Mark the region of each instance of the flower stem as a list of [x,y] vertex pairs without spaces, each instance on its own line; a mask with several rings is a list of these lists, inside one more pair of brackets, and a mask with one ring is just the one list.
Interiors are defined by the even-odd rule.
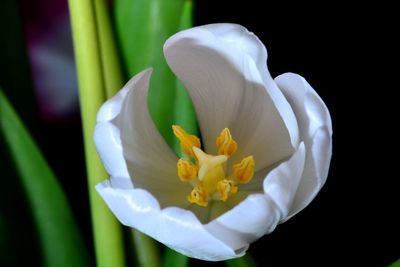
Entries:
[[240,258],[224,261],[228,267],[257,267],[257,265],[253,258],[248,254],[246,254],[246,255]]
[[111,97],[120,89],[121,89],[124,83],[120,62],[118,56],[117,49],[115,43],[109,16],[107,8],[106,0],[94,0],[96,23],[97,21],[97,28],[101,58],[105,89],[106,97],[107,99]]
[[[122,87],[124,82],[113,34],[105,0],[94,0],[95,12],[99,42],[99,46],[101,57],[102,72],[104,80],[106,98],[110,98]],[[132,228],[130,232],[132,236],[134,246],[140,267],[154,267],[159,266],[159,255],[156,243],[156,241]]]
[[136,230],[132,229],[131,233],[133,238],[137,259],[139,266],[144,267],[159,267],[160,265],[160,261],[159,252],[155,242],[155,240],[148,236],[143,234]]
[[79,90],[81,109],[86,160],[89,192],[97,266],[114,266],[116,267],[125,266],[123,245],[121,227],[95,190],[95,185],[107,176],[96,152],[93,141],[93,133],[96,122],[96,114],[100,106],[105,100],[104,90],[105,90],[104,78],[102,72],[102,67],[101,56],[98,39],[93,1],[87,0],[69,0],[69,4],[71,19],[76,62],[78,74]]
[[188,266],[189,262],[189,258],[171,249],[166,249],[165,251],[163,263],[163,267],[168,267],[172,266],[177,267],[184,267]]

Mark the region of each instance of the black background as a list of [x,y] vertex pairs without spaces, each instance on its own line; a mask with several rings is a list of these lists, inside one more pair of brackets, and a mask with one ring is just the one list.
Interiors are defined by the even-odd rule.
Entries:
[[400,236],[399,224],[398,175],[393,169],[394,158],[392,152],[396,153],[398,145],[395,138],[396,133],[394,129],[396,102],[392,92],[394,84],[389,73],[394,55],[389,50],[393,43],[388,38],[394,34],[390,7],[374,3],[353,5],[336,1],[317,4],[295,4],[284,1],[267,1],[263,4],[259,1],[218,1],[219,6],[211,5],[217,1],[198,1],[195,16],[196,25],[219,22],[231,22],[241,24],[257,35],[268,49],[268,67],[273,77],[285,72],[295,72],[305,77],[326,103],[331,113],[333,124],[333,155],[329,176],[324,187],[314,201],[307,208],[287,222],[278,226],[274,232],[251,245],[250,252],[261,266],[385,266],[400,257],[400,247],[398,243]]
[[[329,176],[324,187],[316,198],[307,208],[287,222],[279,226],[272,234],[265,236],[250,246],[249,252],[261,266],[385,266],[400,257],[400,249],[398,243],[400,239],[399,200],[397,161],[398,142],[396,136],[398,102],[393,92],[397,90],[396,75],[390,72],[398,64],[390,47],[394,45],[392,38],[399,32],[393,29],[394,17],[390,12],[394,9],[383,4],[361,4],[352,6],[346,3],[332,2],[309,5],[284,2],[258,1],[225,1],[197,0],[195,10],[195,25],[219,22],[229,22],[241,24],[259,36],[268,49],[268,67],[273,77],[285,72],[297,73],[305,77],[323,99],[331,112],[334,132],[333,139],[333,155]],[[92,248],[92,242],[83,153],[81,134],[79,113],[59,121],[39,121],[30,128],[66,191],[87,243]],[[15,254],[16,262],[23,263],[29,260],[30,266],[41,265],[32,220],[28,212],[21,189],[11,182],[7,191],[2,193],[2,200],[21,198],[21,202],[1,203],[6,215],[11,214],[15,223],[9,227],[13,234],[12,243],[7,253]],[[193,260],[190,266],[225,266],[220,263],[211,263]],[[9,173],[12,163],[0,152],[1,166],[10,166]],[[18,261],[18,250],[25,255],[26,261],[21,257]],[[4,150],[4,144],[0,144],[0,149]]]

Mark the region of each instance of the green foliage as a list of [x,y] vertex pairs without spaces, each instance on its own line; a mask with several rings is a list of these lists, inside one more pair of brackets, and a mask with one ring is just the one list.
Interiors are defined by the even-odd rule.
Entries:
[[[107,81],[103,66],[110,58],[104,59],[105,53],[112,53],[112,47],[106,45],[105,39],[110,38],[111,35],[107,34],[106,29],[99,30],[99,26],[104,28],[108,23],[104,0],[69,0],[69,5],[78,77],[79,92],[80,104],[83,128],[83,136],[85,148],[86,165],[90,200],[97,266],[109,267],[107,266],[120,267],[125,266],[125,261],[121,225],[110,211],[102,199],[95,190],[95,186],[108,176],[105,171],[96,151],[93,140],[93,134],[96,123],[96,116],[97,112],[106,99],[107,84],[110,84],[109,90],[115,90],[113,84],[117,84],[118,82]],[[102,48],[107,50],[102,51]]]
[[163,264],[163,267],[168,267],[172,266],[177,267],[184,267],[188,266],[189,260],[189,258],[181,254],[170,249],[167,249],[165,252]]
[[181,17],[185,1],[181,0],[117,0],[115,3],[115,14],[117,35],[125,62],[127,75],[130,77],[146,68],[150,67],[154,68],[150,84],[149,97],[148,99],[150,112],[158,128],[168,144],[173,144],[174,140],[171,128],[174,118],[174,107],[176,92],[176,79],[166,63],[163,53],[163,46],[168,37],[175,33],[180,29]]
[[50,267],[75,266],[88,266],[88,261],[87,250],[84,245],[76,223],[74,219],[66,198],[55,176],[35,143],[29,134],[1,90],[0,92],[0,131],[3,135],[9,148],[17,169],[34,217],[39,234],[45,265]]
[[228,267],[257,267],[257,264],[249,254],[246,254],[246,255],[240,258],[229,260],[228,260],[225,262]]

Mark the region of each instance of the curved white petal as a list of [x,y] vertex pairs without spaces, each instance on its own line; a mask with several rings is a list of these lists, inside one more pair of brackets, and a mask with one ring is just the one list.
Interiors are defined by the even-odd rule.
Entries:
[[108,121],[104,121],[96,125],[94,135],[94,140],[96,147],[98,153],[108,174],[111,176],[123,177],[130,180],[130,177],[123,154],[123,150],[122,148],[119,129],[115,125]]
[[216,237],[237,251],[246,251],[249,246],[249,244],[262,236],[273,231],[281,218],[281,214],[279,209],[274,202],[268,195],[262,194],[252,194],[232,209],[223,214],[209,223],[205,226],[208,231]]
[[127,86],[129,85],[129,81],[118,93],[104,103],[99,110],[96,118],[98,123],[109,121],[110,121],[116,117],[120,112],[122,105],[123,101],[125,98],[129,90]]
[[96,147],[98,153],[108,174],[112,176],[124,177],[128,179],[130,178],[127,168],[123,153],[121,142],[119,129],[113,124],[111,122],[120,112],[123,102],[129,90],[126,85],[115,95],[104,103],[99,110],[97,114],[97,124],[94,133],[94,140]]
[[150,192],[156,196],[162,207],[171,206],[176,206],[183,207],[187,205],[186,197],[190,193],[191,189],[189,184],[181,182],[177,174],[176,165],[178,158],[168,146],[158,131],[149,113],[147,103],[147,95],[151,69],[148,69],[138,74],[130,80],[126,86],[128,91],[122,105],[120,113],[114,118],[113,123],[119,128],[123,150],[129,173],[135,188],[142,188]]
[[300,137],[305,144],[307,152],[305,166],[301,181],[287,219],[291,217],[308,205],[322,187],[326,180],[328,173],[332,150],[332,125],[329,112],[325,104],[315,91],[304,78],[296,74],[290,73],[286,73],[277,77],[275,80],[290,103],[295,113],[299,123]]
[[167,208],[160,210],[159,202],[148,192],[141,189],[134,189],[124,182],[124,179],[113,178],[97,185],[96,188],[111,210],[123,224],[135,228],[161,242],[173,249],[187,256],[210,261],[215,261],[228,259],[243,256],[244,250],[236,251],[215,237],[207,231],[192,212],[178,208]]
[[263,186],[264,188],[264,194],[251,194],[244,200],[232,209],[217,218],[206,225],[206,229],[215,236],[236,250],[241,249],[245,250],[249,244],[262,236],[273,231],[278,223],[287,215],[293,199],[303,171],[305,158],[305,147],[302,142],[298,149],[289,160],[285,161],[275,168],[265,177]]
[[164,47],[164,53],[170,67],[187,88],[194,104],[200,126],[205,147],[208,153],[215,153],[215,139],[224,127],[228,127],[238,144],[238,150],[232,161],[236,161],[251,153],[256,160],[257,171],[291,155],[298,145],[298,128],[296,119],[290,106],[268,72],[266,65],[267,54],[265,48],[256,36],[239,25],[229,24],[214,24],[195,28],[180,32],[168,39]]
[[281,218],[285,218],[288,214],[291,207],[303,173],[306,155],[306,151],[304,143],[301,143],[298,149],[288,161],[282,163],[268,174],[264,180],[264,191],[276,204],[279,208],[281,212]]

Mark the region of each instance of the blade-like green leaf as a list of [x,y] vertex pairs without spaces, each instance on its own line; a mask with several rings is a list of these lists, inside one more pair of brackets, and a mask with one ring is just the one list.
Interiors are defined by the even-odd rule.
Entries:
[[1,182],[0,193],[0,266],[24,266],[28,261],[31,266],[43,266],[41,257],[41,253],[39,240],[35,225],[35,221],[30,210],[29,202],[23,189],[12,159],[7,146],[0,129],[0,169],[1,173],[0,178]]
[[398,260],[395,262],[394,262],[387,267],[400,267],[400,259]]
[[[180,81],[176,79],[176,94],[174,110],[174,124],[180,125],[182,127],[189,133],[194,135],[199,136],[199,131],[197,123],[196,116],[193,106],[192,101],[186,90]],[[193,6],[192,1],[185,1],[182,12],[180,26],[180,30],[186,29],[192,27],[192,20]],[[180,147],[180,143],[178,139],[174,137],[174,149],[177,154],[181,155]]]
[[27,198],[32,209],[32,213],[35,219],[40,238],[44,259],[46,266],[88,266],[88,259],[87,252],[66,198],[53,172],[49,167],[41,153],[2,92],[0,90],[0,130],[3,134],[21,178],[21,182],[26,192]]
[[174,107],[176,80],[165,61],[163,53],[163,45],[168,37],[178,31],[180,25],[180,21],[184,0],[115,0],[115,14],[117,34],[125,63],[128,76],[132,76],[135,74],[148,67],[153,67],[154,69],[150,84],[149,97],[148,99],[150,112],[158,128],[165,139],[169,144],[173,145],[173,136],[171,128],[174,115]]

